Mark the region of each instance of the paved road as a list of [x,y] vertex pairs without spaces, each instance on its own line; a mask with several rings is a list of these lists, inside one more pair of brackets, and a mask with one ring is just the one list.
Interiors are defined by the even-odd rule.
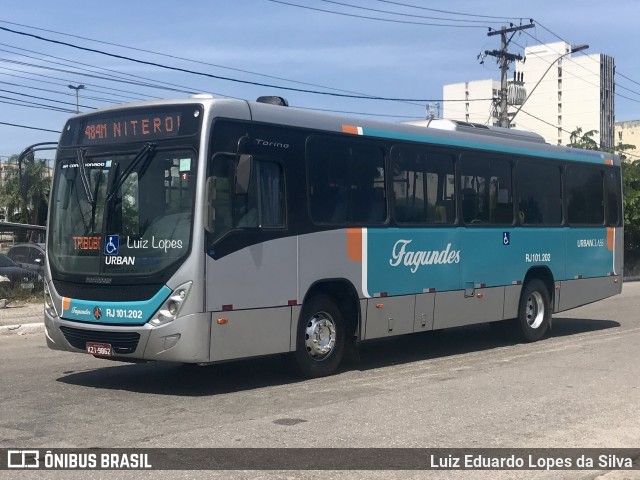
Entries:
[[23,324],[42,323],[44,318],[43,308],[44,307],[42,303],[11,303],[5,308],[0,309],[0,326],[14,325]]
[[[330,378],[302,381],[290,375],[282,356],[200,368],[161,364],[127,364],[48,350],[41,335],[0,336],[0,363],[2,370],[2,388],[0,392],[0,446],[5,447],[293,447],[631,447],[640,448],[640,283],[626,284],[623,295],[556,316],[551,337],[535,344],[518,344],[496,338],[487,326],[475,326],[363,344],[361,361]],[[446,472],[281,472],[281,478],[532,478],[607,479],[640,478],[640,472]],[[210,472],[152,472],[147,478],[210,478]],[[274,473],[218,472],[217,477],[255,478],[272,477]],[[82,472],[48,472],[46,478],[87,478]],[[115,472],[108,478],[146,478],[133,472]]]

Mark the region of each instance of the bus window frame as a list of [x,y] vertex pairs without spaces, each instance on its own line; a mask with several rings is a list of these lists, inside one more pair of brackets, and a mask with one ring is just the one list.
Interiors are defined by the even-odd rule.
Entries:
[[[264,232],[285,232],[289,230],[289,214],[288,191],[286,162],[280,157],[264,155],[257,155],[251,154],[253,165],[252,171],[257,171],[256,163],[274,163],[279,166],[282,180],[281,192],[283,196],[282,202],[284,203],[283,216],[283,226],[233,226],[225,231],[223,234],[213,240],[208,238],[206,244],[210,247],[218,244],[222,241],[236,234],[243,233],[250,233],[254,235]],[[236,169],[239,156],[238,152],[215,151],[208,158],[207,173],[206,180],[214,176],[209,174],[213,171],[213,163],[216,157],[225,156],[236,158]],[[247,195],[250,193],[235,193],[233,185],[235,177],[235,171],[234,174],[230,179],[230,195]],[[215,230],[210,232],[203,228],[208,237],[215,237]],[[253,187],[250,182],[249,191]],[[208,211],[209,206],[205,204],[205,207]],[[252,176],[251,182],[255,181]]]
[[[404,142],[400,143],[396,142],[390,144],[388,149],[387,186],[388,208],[388,220],[391,219],[394,225],[404,228],[451,228],[459,225],[458,182],[457,169],[460,153],[441,146],[425,143]],[[401,148],[418,149],[422,149],[427,156],[427,163],[429,154],[449,157],[452,168],[451,174],[454,180],[453,209],[454,209],[452,221],[441,223],[417,223],[398,221],[395,215],[396,207],[396,200],[394,191],[395,183],[393,170],[394,164],[394,151]],[[449,174],[448,172],[445,177],[445,183],[446,178]],[[446,188],[445,184],[442,188]]]
[[[468,228],[497,228],[514,227],[518,225],[515,201],[515,185],[514,181],[515,175],[515,161],[513,157],[502,154],[498,152],[481,150],[464,150],[460,152],[457,160],[456,177],[456,195],[458,199],[458,225]],[[510,196],[512,217],[510,222],[506,223],[497,223],[485,222],[469,223],[465,222],[463,213],[462,196],[463,189],[461,187],[463,163],[467,158],[472,162],[474,158],[485,160],[489,162],[496,161],[507,163],[510,174]]]
[[[311,224],[322,229],[335,229],[357,227],[386,227],[390,226],[391,213],[389,193],[390,177],[390,146],[391,142],[365,138],[358,136],[343,134],[331,134],[331,132],[315,131],[307,135],[305,139],[304,148],[305,182],[307,209],[307,215]],[[382,160],[382,166],[384,170],[383,180],[384,182],[383,190],[385,195],[385,219],[381,222],[326,222],[315,220],[312,214],[311,185],[311,173],[309,153],[309,142],[320,138],[357,145],[365,145],[376,148],[380,151]]]
[[[576,228],[601,228],[606,226],[606,194],[604,172],[601,165],[582,162],[572,162],[570,163],[565,163],[563,170],[563,213],[565,217],[565,226]],[[571,222],[569,216],[569,196],[567,188],[567,180],[570,175],[568,174],[572,168],[584,168],[596,171],[600,174],[600,181],[602,193],[602,223],[579,223]]]
[[[605,226],[614,228],[623,226],[624,218],[623,198],[622,181],[622,167],[614,165],[605,165],[603,169],[604,191]],[[617,188],[615,192],[618,206],[618,221],[615,223],[609,221],[609,201],[607,177],[607,172],[610,171],[616,172],[617,182]]]
[[[514,174],[513,178],[514,186],[514,208],[516,211],[516,226],[524,228],[559,228],[567,226],[565,207],[565,189],[564,180],[566,163],[551,160],[539,157],[520,156],[516,161],[514,167]],[[520,220],[519,207],[516,203],[520,193],[519,185],[517,181],[518,170],[522,162],[530,162],[535,165],[546,165],[557,169],[559,173],[560,187],[560,214],[561,218],[559,223],[550,223],[528,224],[524,223]]]

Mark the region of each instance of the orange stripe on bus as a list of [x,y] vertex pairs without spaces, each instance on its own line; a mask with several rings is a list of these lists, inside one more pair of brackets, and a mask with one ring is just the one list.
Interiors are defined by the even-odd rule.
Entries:
[[614,250],[614,235],[615,231],[614,228],[610,227],[608,228],[607,229],[607,248],[610,252]]
[[362,262],[362,228],[347,228],[347,255],[349,259],[353,262]]
[[62,302],[62,308],[63,312],[70,309],[71,299],[72,298],[67,297],[63,297]]
[[342,125],[342,132],[345,133],[358,135],[358,128],[357,126],[349,125]]

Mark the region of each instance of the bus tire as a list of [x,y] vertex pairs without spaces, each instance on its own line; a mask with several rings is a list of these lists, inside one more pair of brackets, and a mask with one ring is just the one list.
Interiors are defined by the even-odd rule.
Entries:
[[346,326],[342,313],[332,298],[323,294],[311,297],[303,306],[298,323],[296,342],[296,349],[294,354],[295,364],[300,374],[308,378],[316,378],[330,375],[336,370],[343,358],[345,346]]
[[539,279],[533,279],[527,282],[522,291],[519,304],[518,313],[518,317],[516,320],[520,337],[527,342],[534,342],[543,338],[547,332],[549,328],[551,316],[550,297],[549,292],[544,282]]

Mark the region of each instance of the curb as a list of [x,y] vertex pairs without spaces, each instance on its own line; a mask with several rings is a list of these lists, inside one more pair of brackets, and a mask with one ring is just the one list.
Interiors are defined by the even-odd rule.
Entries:
[[0,326],[0,336],[17,335],[22,335],[42,333],[44,332],[44,323],[33,323],[29,324],[21,324],[4,326]]

